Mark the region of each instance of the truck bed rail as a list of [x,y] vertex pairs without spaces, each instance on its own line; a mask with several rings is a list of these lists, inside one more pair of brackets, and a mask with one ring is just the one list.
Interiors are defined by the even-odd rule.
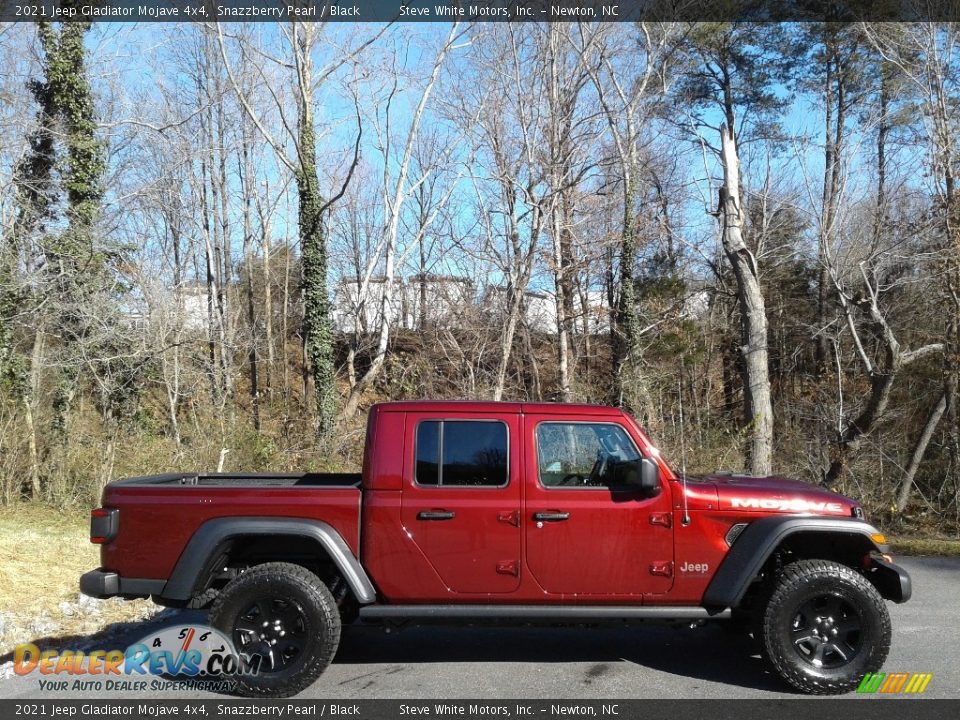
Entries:
[[171,473],[149,476],[134,477],[113,482],[117,486],[145,486],[168,485],[232,487],[298,487],[309,486],[332,487],[358,487],[361,482],[361,475],[356,473],[200,473]]

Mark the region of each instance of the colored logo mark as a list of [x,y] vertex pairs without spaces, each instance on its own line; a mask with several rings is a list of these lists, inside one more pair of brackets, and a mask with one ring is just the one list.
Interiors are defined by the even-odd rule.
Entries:
[[870,694],[920,694],[924,692],[933,676],[929,673],[904,673],[867,673],[857,688],[857,693]]

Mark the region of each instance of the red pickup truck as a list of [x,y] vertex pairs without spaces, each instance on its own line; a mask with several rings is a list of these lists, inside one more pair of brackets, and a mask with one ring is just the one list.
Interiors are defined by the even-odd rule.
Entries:
[[865,521],[857,502],[798,481],[729,475],[683,478],[674,473],[635,421],[619,409],[585,405],[472,402],[401,402],[376,405],[370,410],[362,474],[236,475],[170,474],[111,482],[91,519],[91,540],[101,545],[101,567],[81,577],[81,592],[94,597],[147,597],[173,607],[210,607],[210,623],[234,640],[237,650],[262,659],[260,674],[239,681],[245,694],[279,697],[295,694],[316,680],[336,653],[342,622],[478,622],[721,621],[755,635],[772,667],[792,686],[807,693],[837,693],[853,689],[865,673],[879,670],[888,653],[892,629],[884,599],[905,603],[911,594],[910,577],[887,557],[884,536]]

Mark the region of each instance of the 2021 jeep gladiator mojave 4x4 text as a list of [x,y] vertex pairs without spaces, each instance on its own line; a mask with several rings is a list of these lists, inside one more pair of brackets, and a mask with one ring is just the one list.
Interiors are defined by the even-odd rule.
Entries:
[[170,474],[111,482],[91,520],[91,541],[101,544],[102,567],[81,577],[81,590],[92,597],[151,597],[163,606],[210,607],[210,623],[232,638],[239,652],[260,657],[260,673],[239,680],[245,694],[280,697],[297,693],[317,679],[336,653],[342,622],[581,622],[659,620],[690,622],[715,619],[754,634],[775,671],[797,689],[814,694],[852,690],[865,673],[879,670],[890,648],[891,625],[884,599],[902,603],[910,598],[910,577],[887,558],[883,535],[865,521],[856,502],[799,481],[718,474],[685,481],[673,472],[632,417],[615,408],[581,405],[472,402],[401,402],[376,405],[370,410],[362,474],[244,475]]

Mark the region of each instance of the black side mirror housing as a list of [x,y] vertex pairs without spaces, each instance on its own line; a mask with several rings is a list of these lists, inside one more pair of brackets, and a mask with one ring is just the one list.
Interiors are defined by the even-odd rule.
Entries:
[[649,458],[641,458],[639,462],[640,467],[639,470],[640,488],[645,496],[650,497],[657,495],[660,491],[659,472],[659,468],[656,462]]

